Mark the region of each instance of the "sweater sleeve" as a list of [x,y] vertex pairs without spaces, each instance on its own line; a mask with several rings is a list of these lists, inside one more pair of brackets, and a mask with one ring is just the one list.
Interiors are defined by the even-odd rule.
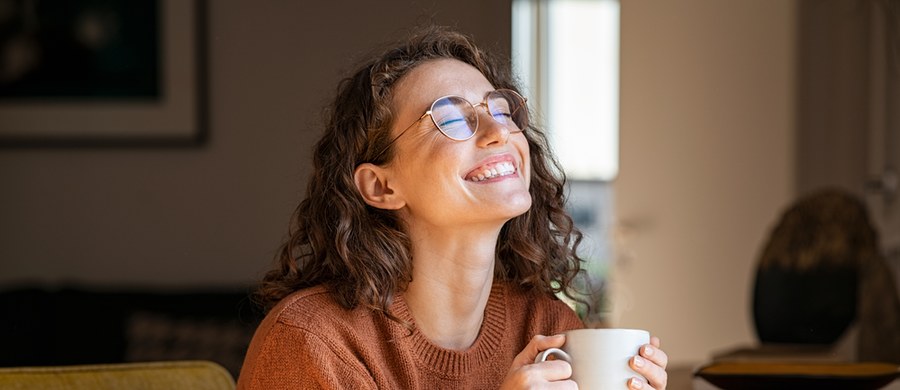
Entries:
[[237,390],[317,389],[374,389],[378,387],[361,362],[349,352],[332,342],[301,328],[279,323],[275,323],[262,334],[256,335],[251,346],[238,380]]

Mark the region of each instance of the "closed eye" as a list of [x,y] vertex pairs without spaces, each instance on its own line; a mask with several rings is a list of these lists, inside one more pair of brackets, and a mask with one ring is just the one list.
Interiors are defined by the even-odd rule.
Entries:
[[461,117],[456,117],[458,118],[450,118],[445,120],[441,120],[441,121],[437,123],[441,128],[448,127],[458,126],[466,122],[465,118]]
[[511,113],[504,111],[499,111],[495,112],[490,113],[496,121],[500,123],[508,124],[512,121],[512,117]]

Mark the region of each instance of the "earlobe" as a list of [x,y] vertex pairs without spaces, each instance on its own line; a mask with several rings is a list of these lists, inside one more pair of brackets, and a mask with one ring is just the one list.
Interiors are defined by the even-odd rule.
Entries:
[[354,181],[358,191],[366,203],[371,206],[382,209],[395,210],[402,208],[405,204],[397,193],[390,185],[387,172],[382,168],[376,165],[368,163],[358,165],[354,173]]

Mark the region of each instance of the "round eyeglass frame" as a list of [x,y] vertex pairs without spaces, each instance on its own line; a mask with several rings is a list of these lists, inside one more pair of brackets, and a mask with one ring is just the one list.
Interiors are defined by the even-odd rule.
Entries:
[[[511,96],[519,101],[519,106],[515,111],[510,113],[511,119],[513,123],[516,127],[516,131],[510,131],[510,133],[516,133],[523,132],[528,125],[528,114],[527,99],[517,92],[510,89],[497,89],[486,93],[482,101],[476,104],[470,102],[461,96],[457,95],[447,95],[437,98],[430,106],[428,110],[416,120],[397,135],[374,156],[370,161],[377,161],[397,140],[418,123],[427,116],[431,116],[432,122],[437,129],[441,134],[450,139],[456,141],[465,141],[475,136],[478,130],[480,123],[477,113],[477,107],[484,107],[487,112],[495,122],[505,125],[508,125],[496,120],[490,111],[489,100],[491,94],[500,93],[504,96]],[[469,104],[475,112],[475,127],[470,135],[464,138],[453,137],[446,132],[434,119],[433,113],[436,105],[443,100],[450,98],[456,98]],[[515,121],[516,112],[522,108],[526,111],[521,114],[524,122],[520,125]]]

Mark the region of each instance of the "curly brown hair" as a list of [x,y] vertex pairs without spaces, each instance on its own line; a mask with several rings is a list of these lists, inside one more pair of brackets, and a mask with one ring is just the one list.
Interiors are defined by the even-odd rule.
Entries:
[[[326,130],[314,148],[314,170],[307,187],[306,197],[295,210],[288,240],[281,246],[276,268],[267,273],[255,297],[268,312],[280,299],[300,289],[324,283],[338,304],[350,309],[361,305],[390,315],[387,310],[396,292],[404,291],[411,279],[410,241],[396,212],[367,206],[354,183],[354,170],[361,163],[387,164],[395,154],[389,145],[393,118],[391,100],[394,84],[415,67],[429,60],[445,58],[460,60],[478,69],[495,88],[518,90],[506,66],[477,47],[466,35],[445,28],[431,27],[412,35],[408,40],[368,62],[350,77],[343,80],[329,109]],[[548,294],[568,293],[573,280],[580,271],[581,259],[575,254],[582,237],[565,210],[565,176],[549,150],[546,137],[537,127],[530,125],[524,134],[529,143],[532,172],[530,191],[532,206],[529,211],[508,221],[501,230],[496,250],[495,278],[515,282],[526,289]]]

